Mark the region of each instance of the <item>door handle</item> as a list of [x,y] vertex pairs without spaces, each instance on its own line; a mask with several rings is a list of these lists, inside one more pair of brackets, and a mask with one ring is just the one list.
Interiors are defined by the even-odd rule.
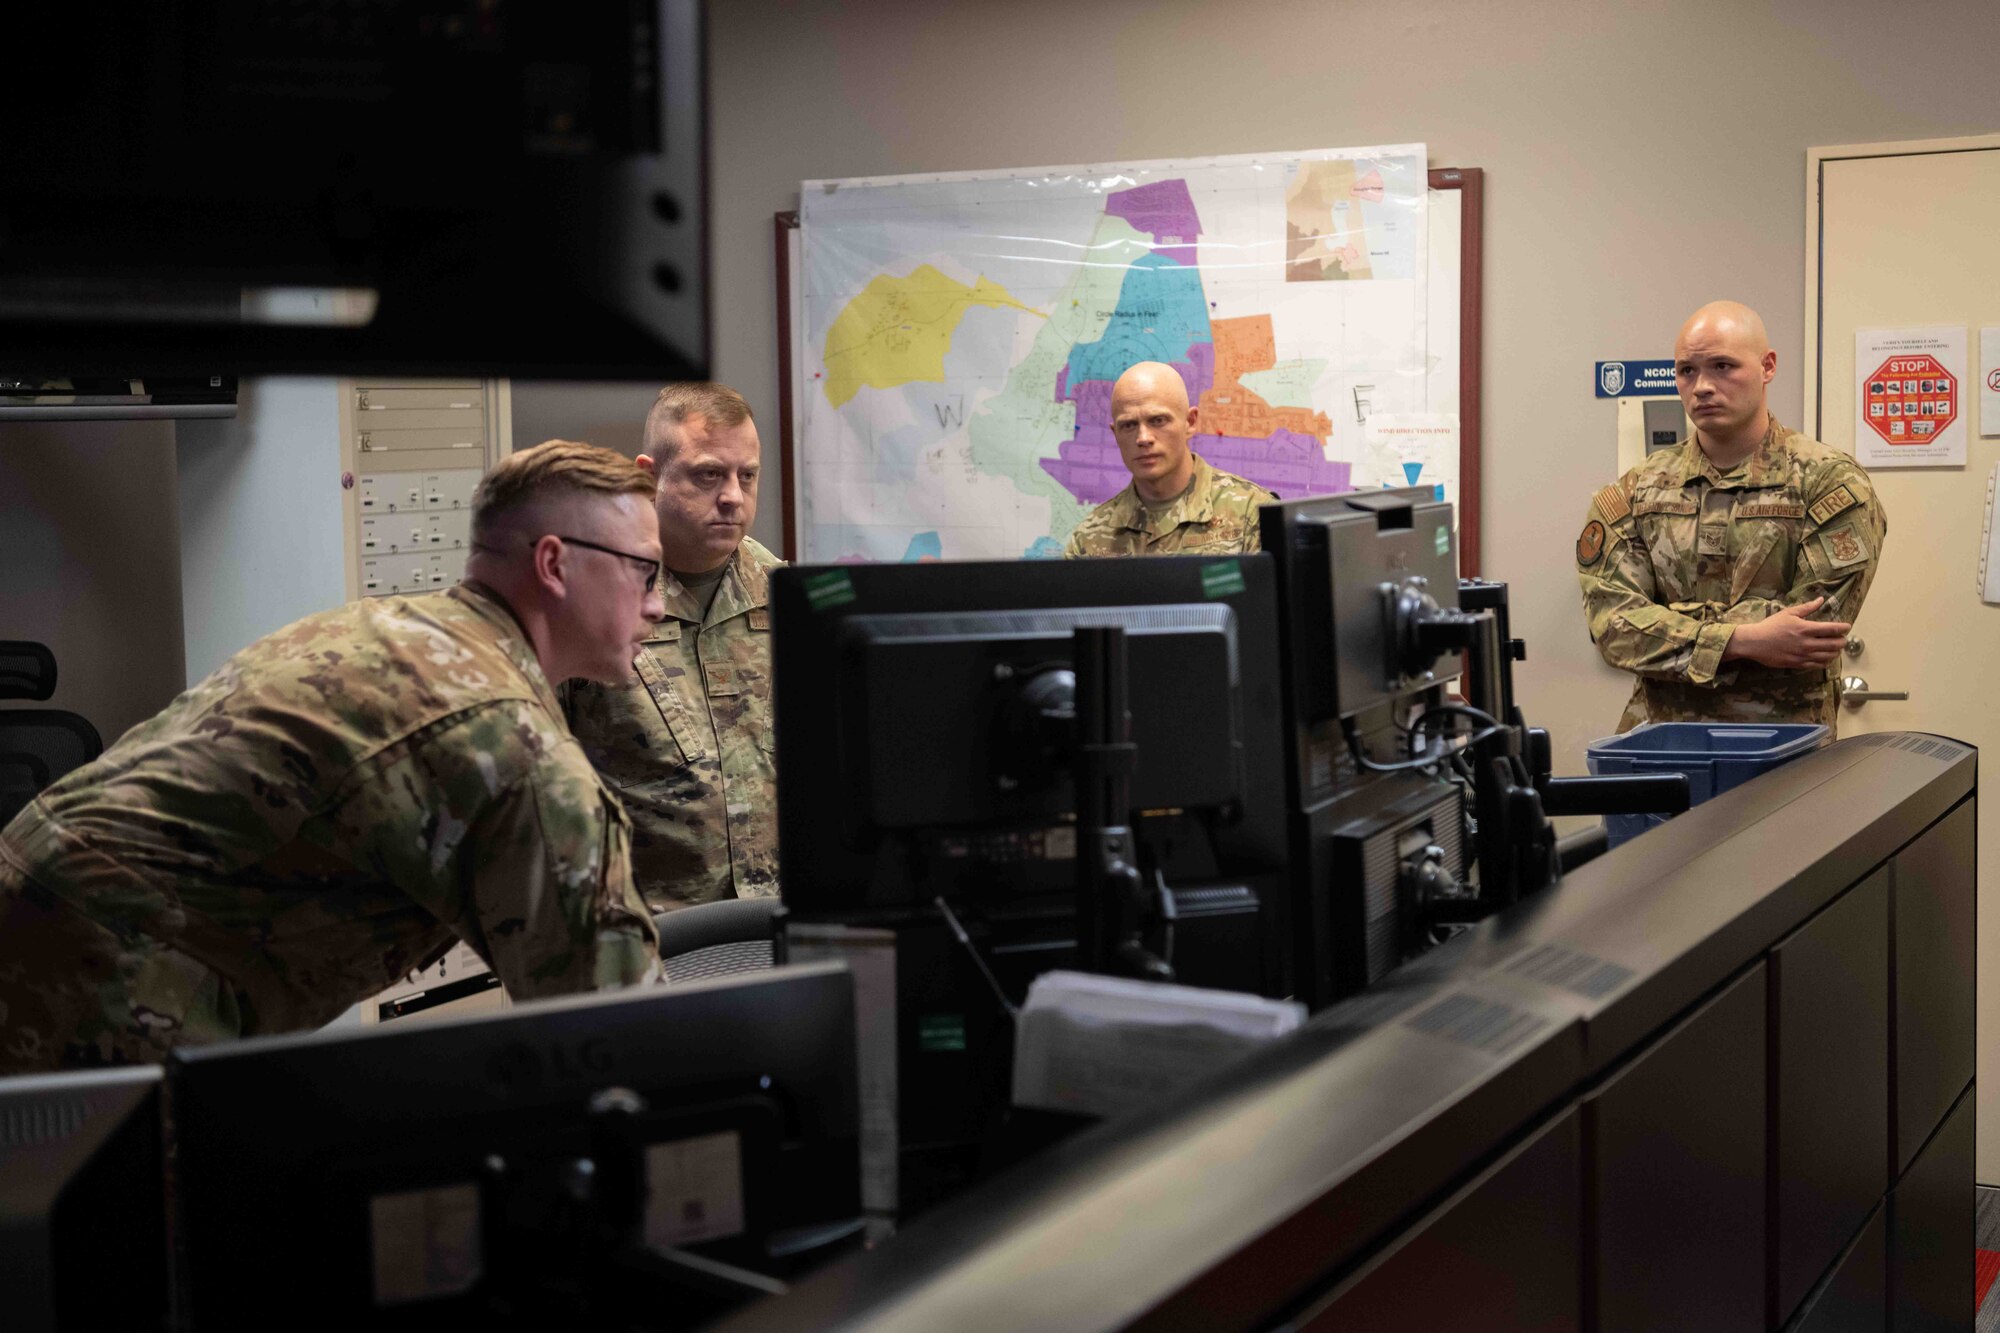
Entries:
[[1857,675],[1842,677],[1842,701],[1849,709],[1857,709],[1872,700],[1897,701],[1909,700],[1908,691],[1872,691],[1865,679]]

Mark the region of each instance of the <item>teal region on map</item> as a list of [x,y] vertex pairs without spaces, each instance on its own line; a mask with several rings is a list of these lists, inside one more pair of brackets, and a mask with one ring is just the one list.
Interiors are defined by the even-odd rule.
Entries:
[[1167,179],[1108,194],[1104,211],[1152,238],[1153,248],[1129,265],[1100,337],[1073,346],[1053,388],[1056,401],[1074,405],[1075,434],[1059,443],[1056,457],[1038,459],[1041,468],[1081,504],[1095,506],[1122,490],[1130,480],[1110,428],[1110,393],[1117,376],[1137,361],[1152,360],[1173,364],[1187,384],[1190,402],[1200,407],[1192,448],[1214,466],[1246,478],[1285,498],[1349,490],[1351,464],[1327,460],[1323,451],[1332,427],[1325,414],[1293,402],[1274,404],[1253,388],[1254,377],[1294,385],[1307,363],[1278,363],[1269,314],[1214,320],[1197,258],[1201,221],[1185,180]]

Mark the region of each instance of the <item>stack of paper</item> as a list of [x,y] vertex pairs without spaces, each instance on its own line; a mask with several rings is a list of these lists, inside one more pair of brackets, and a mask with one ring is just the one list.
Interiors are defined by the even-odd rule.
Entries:
[[1110,1117],[1159,1100],[1234,1060],[1299,1028],[1307,1012],[1302,1004],[1241,994],[1056,970],[1034,980],[1018,1020],[1013,1092],[1016,1105]]

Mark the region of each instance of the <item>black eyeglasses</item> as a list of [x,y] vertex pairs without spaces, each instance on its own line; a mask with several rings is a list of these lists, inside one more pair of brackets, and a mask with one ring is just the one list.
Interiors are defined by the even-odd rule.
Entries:
[[644,591],[649,594],[654,591],[658,583],[661,565],[659,561],[620,550],[584,539],[561,534],[550,534],[563,541],[621,557],[640,565],[646,572]]

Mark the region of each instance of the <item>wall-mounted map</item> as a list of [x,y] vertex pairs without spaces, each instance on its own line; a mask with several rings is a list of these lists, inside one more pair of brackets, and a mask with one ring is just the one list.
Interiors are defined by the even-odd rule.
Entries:
[[1129,482],[1107,422],[1111,383],[1134,361],[1176,364],[1200,410],[1194,448],[1211,462],[1289,498],[1346,489],[1374,456],[1364,425],[1370,414],[1425,411],[1426,154],[1422,144],[1387,147],[961,175],[806,182],[802,187],[798,504],[801,558],[811,561],[1053,557],[1078,519]]

